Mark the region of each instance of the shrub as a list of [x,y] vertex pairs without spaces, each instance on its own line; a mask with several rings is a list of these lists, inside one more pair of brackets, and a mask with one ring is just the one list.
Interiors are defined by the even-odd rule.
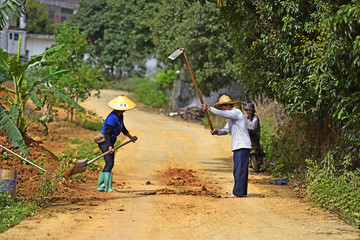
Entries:
[[52,194],[53,194],[56,188],[56,184],[57,184],[56,180],[54,178],[47,176],[49,175],[45,175],[40,179],[40,183],[38,191],[37,191],[31,199],[34,204],[39,205],[46,201],[47,198]]
[[125,81],[122,88],[126,90],[134,92],[137,100],[143,103],[152,107],[159,108],[164,108],[169,107],[168,90],[162,88],[160,84],[148,78],[142,78],[136,77],[134,78],[130,78]]
[[320,206],[335,212],[344,220],[355,225],[356,227],[360,228],[360,169],[353,171],[347,171],[351,166],[351,162],[350,157],[346,157],[342,163],[343,167],[341,170],[336,170],[334,157],[329,152],[328,154],[321,163],[321,166],[311,159],[307,159],[308,166],[306,174],[306,180],[308,184],[307,190],[311,199]]
[[26,203],[26,202],[19,198],[15,198],[13,201],[8,193],[2,193],[0,196],[0,233],[5,231],[10,227],[14,226],[20,223],[26,217],[31,215],[33,211],[37,208],[34,204],[30,203]]
[[91,111],[87,111],[85,114],[80,112],[81,113],[77,113],[74,123],[86,129],[95,131],[99,131],[102,129],[103,123],[103,119]]

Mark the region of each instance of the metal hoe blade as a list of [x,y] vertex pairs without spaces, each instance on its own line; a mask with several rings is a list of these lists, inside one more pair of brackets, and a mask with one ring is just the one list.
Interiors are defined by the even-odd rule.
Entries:
[[178,58],[182,53],[183,55],[184,49],[185,48],[181,48],[179,49],[178,49],[171,54],[168,58],[173,61],[174,60]]
[[[75,164],[66,172],[64,174],[65,177],[68,177],[74,174],[84,172],[86,171],[88,165],[93,162],[110,153],[110,151],[107,151],[96,157],[90,160],[88,159],[75,160],[73,163]],[[133,141],[131,140],[128,141],[114,148],[114,150],[115,150]]]
[[75,160],[74,163],[74,168],[73,168],[71,173],[74,174],[78,173],[85,172],[88,164],[88,159],[82,159],[80,160]]

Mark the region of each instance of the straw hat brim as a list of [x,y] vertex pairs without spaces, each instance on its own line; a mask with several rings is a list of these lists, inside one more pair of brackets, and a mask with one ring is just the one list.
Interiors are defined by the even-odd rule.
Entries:
[[136,104],[128,98],[122,95],[110,101],[108,104],[109,107],[115,110],[118,110],[125,111],[134,109],[136,106]]
[[228,104],[236,104],[239,102],[237,101],[232,100],[230,101],[222,102],[218,102],[213,105],[213,107],[217,108],[221,105]]

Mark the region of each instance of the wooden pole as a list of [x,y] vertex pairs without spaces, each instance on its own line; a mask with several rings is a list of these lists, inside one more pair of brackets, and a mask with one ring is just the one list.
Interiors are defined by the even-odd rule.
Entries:
[[[193,82],[195,86],[196,91],[200,100],[201,104],[204,104],[203,100],[197,85],[193,74],[188,61],[187,57],[185,53],[185,50],[182,54],[186,65],[187,67]],[[213,127],[209,116],[207,111],[206,110],[204,111],[211,130],[213,130]]]

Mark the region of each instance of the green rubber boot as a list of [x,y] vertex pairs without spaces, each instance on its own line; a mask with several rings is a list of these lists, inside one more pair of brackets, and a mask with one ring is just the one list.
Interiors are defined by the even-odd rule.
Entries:
[[107,192],[116,192],[116,191],[112,189],[112,180],[113,174],[110,172],[104,172],[104,176],[105,190]]
[[99,176],[98,181],[97,191],[104,191],[106,190],[105,185],[105,174],[104,172],[100,172]]

